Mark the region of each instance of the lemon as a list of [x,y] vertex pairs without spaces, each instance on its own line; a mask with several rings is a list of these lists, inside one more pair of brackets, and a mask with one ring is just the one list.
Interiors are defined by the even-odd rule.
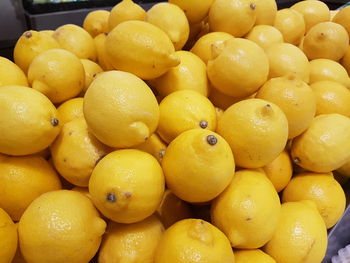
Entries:
[[253,94],[267,80],[269,69],[269,62],[264,50],[252,41],[246,39],[234,38],[235,39],[230,39],[219,45],[215,44],[213,46],[213,57],[208,61],[207,70],[208,77],[213,87],[225,94],[234,97],[244,97]]
[[112,147],[125,148],[132,147],[145,142],[150,135],[154,132],[157,127],[159,119],[159,109],[157,101],[150,88],[141,79],[130,73],[119,71],[111,71],[100,73],[90,86],[85,94],[83,107],[84,115],[90,130],[101,142]]
[[275,259],[279,263],[307,263],[321,262],[325,255],[327,247],[327,231],[323,220],[316,208],[315,204],[311,201],[302,201],[298,202],[289,202],[282,204],[280,220],[272,238],[264,247],[264,251]]
[[280,212],[280,203],[278,195],[274,187],[263,171],[243,169],[236,172],[231,183],[228,187],[218,198],[213,201],[211,211],[212,223],[225,233],[231,243],[232,247],[251,249],[258,248],[262,246],[271,239],[278,223]]
[[32,202],[21,218],[18,229],[21,251],[25,259],[29,263],[52,263],[73,262],[82,263],[87,262],[94,256],[98,249],[101,242],[101,238],[105,230],[106,224],[99,216],[97,211],[89,199],[82,194],[74,191],[64,190],[59,190],[43,194]]
[[286,43],[289,43],[294,45],[298,45],[304,35],[305,31],[305,23],[303,15],[297,11],[293,9],[289,8],[285,8],[285,9],[278,10],[276,16],[274,23],[274,27],[276,27],[282,34]]
[[45,33],[33,30],[25,31],[17,41],[13,53],[14,61],[26,74],[30,64],[35,57],[42,52],[47,50],[56,48],[60,48],[60,45],[52,36]]
[[[181,50],[187,41],[189,36],[189,24],[186,16],[184,12],[181,8],[174,4],[165,2],[163,3],[158,3],[154,5],[148,10],[146,14],[145,21],[146,21],[158,27],[164,31],[168,35],[174,46],[176,50]],[[176,23],[173,22],[176,21]]]
[[316,115],[324,114],[337,113],[342,114],[350,118],[350,91],[346,87],[341,84],[337,82],[331,81],[319,81],[312,84],[311,87],[315,95],[317,104],[316,111]]
[[330,22],[322,22],[315,25],[309,30],[305,36],[303,43],[303,51],[310,60],[322,58],[329,59],[337,61],[344,56],[349,45],[349,36],[346,30],[340,25],[336,23]]
[[300,1],[291,6],[291,9],[293,9],[297,11],[303,15],[305,23],[305,31],[308,32],[310,28],[319,23],[324,22],[330,21],[330,11],[328,7],[324,2],[317,0],[303,0],[305,1]]
[[65,49],[71,52],[81,59],[87,59],[96,60],[96,50],[93,39],[89,33],[81,27],[73,24],[66,24],[57,28],[53,34],[53,38],[60,44],[61,48]]
[[109,29],[110,31],[119,24],[125,21],[134,20],[139,20],[143,21],[145,19],[146,13],[146,12],[140,5],[136,4],[131,0],[122,0],[117,4],[113,7],[110,13],[108,21]]
[[215,108],[217,120],[223,115],[224,111],[223,109],[216,107]]
[[323,114],[315,117],[310,126],[304,133],[293,140],[291,151],[293,162],[305,169],[315,172],[325,173],[339,168],[347,162],[350,158],[350,153],[347,149],[350,145],[350,120],[349,118],[339,114]]
[[234,104],[226,110],[218,122],[217,132],[226,139],[230,145],[234,155],[237,166],[247,168],[258,168],[266,165],[274,160],[283,150],[287,142],[288,132],[288,122],[286,117],[282,110],[275,104],[262,99],[247,99]]
[[350,74],[350,45],[349,45],[345,54],[343,57],[340,61],[341,65],[347,70],[348,74]]
[[242,101],[240,100],[246,99],[246,97],[242,98],[238,98],[229,96],[219,91],[218,89],[211,87],[210,90],[209,98],[212,103],[216,106],[221,108],[224,110],[225,110],[232,105],[237,102]]
[[175,91],[184,90],[194,90],[205,96],[209,95],[208,94],[208,81],[206,71],[206,65],[199,57],[192,53],[188,51],[178,51],[174,54],[181,60],[180,64],[174,67],[169,70],[164,74],[158,78],[149,81],[149,83],[152,87],[156,89],[160,96],[166,96],[170,94]]
[[164,194],[163,198],[157,210],[156,214],[159,218],[163,224],[166,229],[175,223],[183,219],[190,218],[191,218],[193,213],[192,212],[190,207],[187,203],[180,199],[175,195],[168,189],[164,192]]
[[26,75],[24,73],[21,68],[19,68],[16,64],[4,57],[0,57],[0,87],[3,86],[11,85],[28,86],[28,83]]
[[101,33],[109,32],[108,22],[109,18],[110,12],[106,10],[95,10],[88,13],[83,22],[83,28],[93,37],[94,37]]
[[349,9],[348,5],[337,12],[333,18],[332,21],[341,25],[346,29],[349,35],[350,35],[350,17],[349,19],[350,11],[350,7]]
[[165,153],[167,146],[167,144],[161,139],[157,133],[153,133],[145,142],[134,147],[134,148],[139,150],[144,151],[152,155],[157,159],[159,163],[161,163]]
[[3,263],[10,263],[14,257],[16,252],[17,246],[17,230],[15,225],[8,214],[1,208],[0,209],[0,225],[2,226],[0,229],[0,243],[1,247],[0,254],[0,262]]
[[84,68],[85,74],[85,83],[82,92],[85,93],[91,83],[97,75],[99,73],[103,72],[103,69],[96,63],[90,60],[86,59],[82,59],[80,60]]
[[310,62],[310,84],[311,84],[318,81],[327,80],[338,82],[348,88],[350,88],[350,79],[348,74],[345,68],[339,63],[335,61],[328,59],[316,59],[311,61]]
[[152,155],[138,150],[130,149],[115,151],[102,158],[93,171],[89,183],[89,191],[92,197],[93,202],[103,215],[116,222],[123,223],[132,223],[140,221],[153,214],[159,205],[162,199],[164,191],[164,178],[162,170],[158,162]]
[[175,51],[174,46],[166,33],[159,28],[147,22],[134,20],[123,22],[114,28],[108,35],[106,39],[105,45],[109,61],[110,61],[114,68],[132,73],[143,79],[152,79],[158,77],[171,68],[177,66],[180,62],[179,58],[174,53]]
[[97,163],[101,158],[113,150],[103,144],[94,137],[88,130],[87,124],[84,119],[75,119],[65,124],[57,138],[50,146],[52,159],[55,167],[60,174],[62,176],[71,183],[78,186],[87,187],[88,185],[90,176]]
[[33,89],[37,90],[45,95],[54,103],[60,103],[72,98],[79,94],[82,90],[85,82],[85,74],[83,65],[75,55],[68,51],[61,49],[52,49],[43,52],[34,58],[28,70],[28,79]]
[[181,90],[172,93],[163,99],[159,106],[160,112],[159,123],[157,131],[160,136],[165,142],[169,143],[184,131],[192,129],[206,129],[214,131],[217,123],[215,109],[210,100],[197,92],[190,90]]
[[221,43],[234,37],[231,34],[223,32],[211,32],[204,35],[197,40],[194,44],[190,51],[196,55],[203,60],[203,61],[206,65],[208,61],[211,57],[211,46],[216,43]]
[[168,145],[166,153],[163,159],[162,164],[167,186],[174,194],[183,200],[190,202],[206,202],[211,200],[218,196],[230,183],[235,169],[235,162],[229,145],[221,136],[211,131],[200,129],[193,129],[182,133]]
[[166,230],[163,235],[156,250],[154,263],[182,263],[193,262],[204,263],[208,262],[215,263],[230,263],[234,262],[234,255],[227,237],[213,225],[205,221],[198,219],[185,219],[176,223]]
[[279,192],[283,190],[287,185],[291,179],[292,177],[293,171],[292,162],[288,152],[284,150],[270,163],[262,167],[266,175],[270,180],[274,186],[277,192]]
[[264,99],[274,103],[281,108],[288,120],[288,139],[293,138],[299,135],[309,127],[316,113],[316,100],[313,91],[310,86],[296,76],[297,75],[292,73],[284,77],[273,78],[266,82],[259,90],[256,96],[256,98]]
[[345,209],[346,200],[344,191],[339,183],[334,178],[331,174],[303,173],[293,177],[283,192],[283,202],[292,202],[304,200],[311,200],[316,203],[318,210],[324,221],[328,229],[335,225],[341,217]]
[[255,0],[254,3],[256,6],[256,18],[255,25],[273,25],[277,12],[277,4],[275,0]]
[[272,78],[284,76],[289,74],[294,73],[305,82],[308,83],[310,79],[310,65],[308,60],[305,54],[297,47],[291,44],[287,43],[278,43],[270,46],[266,51],[269,61],[269,79]]
[[52,37],[52,35],[53,35],[55,31],[53,30],[40,30],[39,32],[46,34]]
[[14,155],[26,155],[36,153],[48,147],[59,133],[60,129],[59,120],[57,116],[57,111],[55,107],[46,96],[35,90],[27,87],[19,86],[2,86],[0,90],[0,152],[5,154]]
[[77,118],[84,118],[83,109],[83,98],[74,98],[66,101],[60,105],[57,109],[60,118],[60,122],[62,126],[66,123],[71,121]]
[[215,0],[211,6],[209,13],[209,26],[211,31],[218,31],[225,32],[229,33],[235,37],[241,37],[248,33],[255,23],[257,15],[256,5],[254,1],[246,0]]
[[106,33],[101,33],[94,38],[94,43],[96,48],[97,54],[97,61],[98,63],[101,67],[105,71],[114,69],[110,62],[109,63],[107,52],[106,54],[105,42],[107,35]]
[[103,239],[98,258],[99,263],[121,262],[148,263],[153,263],[154,256],[156,248],[163,233],[164,227],[157,217],[153,215],[139,222],[130,224],[121,224],[110,221],[107,228],[107,233]]
[[284,41],[282,33],[276,28],[270,25],[255,25],[249,32],[245,37],[245,38],[254,42],[259,45],[259,46],[265,50],[266,50],[271,46],[276,43],[283,43]]
[[0,157],[0,183],[2,187],[0,191],[0,207],[4,209],[11,217],[15,221],[19,221],[23,213],[33,200],[42,194],[51,191],[61,189],[61,184],[57,174],[48,162],[40,156],[34,156],[6,157]]
[[214,0],[194,0],[190,1],[184,0],[169,0],[169,2],[178,6],[184,11],[190,24],[194,24],[200,22],[207,17],[210,8]]
[[258,263],[256,262],[263,263],[276,263],[276,261],[270,256],[259,249],[254,249],[250,250],[238,250],[234,251],[235,257],[235,263]]

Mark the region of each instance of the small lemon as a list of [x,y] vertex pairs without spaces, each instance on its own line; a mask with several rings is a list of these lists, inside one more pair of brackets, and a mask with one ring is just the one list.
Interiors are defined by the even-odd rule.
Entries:
[[[158,3],[154,5],[148,10],[146,14],[145,21],[146,21],[158,27],[164,31],[168,35],[174,46],[176,50],[181,50],[187,41],[189,36],[189,24],[185,14],[183,10],[176,5],[169,3],[166,2],[162,3]],[[176,23],[173,22],[176,21]]]
[[346,200],[344,191],[339,183],[334,178],[332,174],[303,173],[293,177],[284,190],[282,200],[284,202],[292,202],[304,200],[311,200],[316,203],[318,210],[324,221],[328,229],[335,225],[341,217],[345,209]]
[[283,43],[284,41],[282,33],[276,28],[270,25],[255,25],[249,32],[245,37],[245,38],[254,42],[264,49],[265,50],[266,50],[271,46],[276,43]]
[[89,191],[92,197],[93,202],[103,215],[116,222],[123,223],[132,223],[140,221],[153,214],[158,207],[162,199],[164,192],[164,179],[163,172],[157,160],[151,155],[142,151],[130,149],[115,151],[102,158],[93,171],[89,183]]
[[214,131],[217,123],[215,109],[210,100],[197,92],[190,90],[181,90],[172,93],[163,99],[159,105],[160,115],[157,131],[160,136],[165,142],[169,143],[184,131],[192,129],[206,129]]
[[184,263],[191,262],[204,263],[208,262],[213,263],[230,263],[234,262],[234,255],[228,239],[221,231],[211,224],[205,221],[198,219],[185,219],[176,223],[165,231],[161,238],[155,254],[154,263]]
[[58,114],[55,107],[48,98],[41,93],[31,88],[20,86],[2,86],[0,90],[0,152],[5,154],[14,155],[27,155],[39,152],[43,150],[49,146],[59,133],[60,129]]
[[103,72],[103,69],[96,63],[90,60],[86,59],[80,59],[81,62],[84,68],[85,76],[85,82],[84,87],[82,91],[83,95],[85,93],[91,83],[94,79],[98,73]]
[[167,146],[167,145],[160,137],[157,133],[153,133],[145,142],[134,147],[134,148],[139,150],[144,151],[152,155],[157,159],[159,163],[161,163],[165,153]]
[[343,57],[340,61],[341,65],[347,70],[348,74],[350,74],[350,45],[349,45]]
[[273,25],[277,12],[277,4],[275,0],[255,0],[254,3],[256,6],[256,18],[255,25]]
[[239,97],[241,98],[253,94],[267,80],[269,69],[269,62],[264,50],[252,41],[240,38],[233,38],[235,39],[230,39],[219,45],[214,43],[213,48],[213,57],[208,61],[207,70],[208,77],[213,87],[225,94],[234,97]]
[[230,183],[235,169],[235,162],[229,145],[221,136],[211,131],[200,129],[193,129],[182,133],[168,145],[165,155],[162,162],[162,166],[168,188],[177,196],[183,200],[190,202],[206,202],[211,200],[218,196]]
[[144,20],[146,15],[146,11],[139,5],[135,3],[131,0],[122,0],[117,4],[113,7],[110,13],[108,21],[109,29],[110,31],[119,24],[125,21],[134,20],[139,20],[143,21]]
[[247,99],[234,104],[225,111],[223,115],[219,120],[217,130],[218,133],[225,138],[230,145],[234,155],[237,166],[247,168],[258,168],[266,165],[271,162],[282,152],[286,145],[288,134],[288,122],[286,117],[282,110],[275,104],[261,99]]
[[0,254],[0,262],[3,263],[10,263],[14,257],[16,252],[17,246],[17,230],[16,226],[8,214],[1,208],[0,209],[0,225],[2,226],[0,229],[0,243],[1,247]]
[[28,86],[28,82],[26,76],[20,67],[19,67],[14,63],[8,59],[0,56],[0,87],[3,86],[11,85]]
[[209,99],[214,105],[219,107],[225,110],[229,107],[235,103],[244,99],[246,98],[242,98],[232,97],[223,93],[217,89],[212,87],[210,89]]
[[169,2],[178,6],[183,10],[186,15],[189,22],[191,24],[199,23],[200,22],[206,18],[209,12],[209,10],[214,0],[194,0],[190,1],[186,0],[169,0]]
[[93,38],[99,34],[102,33],[109,32],[108,22],[109,18],[110,12],[106,10],[95,10],[88,13],[83,22],[83,27]]
[[350,159],[350,152],[347,150],[350,145],[350,119],[344,115],[336,114],[323,114],[315,117],[310,126],[305,132],[293,140],[291,152],[294,163],[310,171],[324,173],[340,168],[343,165]]
[[223,231],[231,242],[231,246],[238,248],[254,249],[262,246],[271,239],[277,226],[280,213],[280,201],[277,193],[274,187],[263,171],[243,169],[235,173],[232,182],[228,187],[218,198],[213,201],[211,211],[211,216],[213,224]]
[[4,157],[0,157],[0,183],[2,187],[0,190],[0,207],[4,209],[11,217],[15,221],[19,221],[23,213],[33,200],[42,194],[51,191],[61,189],[61,184],[58,175],[48,162],[41,157],[37,156]]
[[75,191],[63,190],[59,190],[43,194],[33,201],[26,210],[20,220],[18,230],[21,251],[25,259],[29,263],[52,263],[73,262],[82,263],[89,262],[97,251],[100,245],[102,236],[105,232],[106,224],[99,216],[97,211],[89,199],[82,194]]
[[235,257],[235,263],[276,263],[276,261],[270,256],[259,249],[253,249],[251,250],[236,250],[234,251]]
[[315,205],[312,201],[301,201],[299,202],[289,202],[282,204],[280,220],[272,238],[264,247],[264,251],[275,259],[278,263],[290,263],[321,262],[325,255],[327,247],[327,232],[324,222]]
[[342,114],[350,118],[350,91],[346,87],[341,84],[337,82],[331,81],[319,81],[314,83],[310,86],[315,94],[316,100],[316,115],[324,114],[337,113]]
[[107,234],[103,237],[103,242],[101,246],[98,258],[99,263],[121,262],[126,261],[124,262],[147,263],[153,263],[155,251],[165,228],[157,217],[153,215],[139,222],[130,224],[121,224],[110,221],[106,230]]
[[134,74],[143,79],[152,79],[158,77],[163,74],[171,68],[177,66],[180,62],[179,58],[174,54],[175,48],[167,34],[159,28],[147,22],[134,20],[122,22],[114,28],[108,35],[106,39],[105,45],[109,61],[116,69],[126,71]]
[[349,19],[350,13],[350,9],[348,5],[337,12],[333,18],[332,21],[341,25],[346,29],[349,35],[350,35],[350,17]]
[[74,98],[66,101],[60,105],[57,109],[60,118],[60,122],[62,126],[66,123],[71,121],[77,118],[84,118],[83,109],[83,98]]
[[109,63],[107,52],[106,54],[105,42],[107,35],[107,33],[101,33],[94,38],[94,43],[96,48],[97,54],[97,61],[98,63],[101,67],[105,71],[114,69],[110,62]]

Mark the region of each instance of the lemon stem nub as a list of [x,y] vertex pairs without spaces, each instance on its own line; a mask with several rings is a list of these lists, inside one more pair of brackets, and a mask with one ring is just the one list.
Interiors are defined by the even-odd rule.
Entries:
[[256,6],[256,4],[252,3],[251,2],[250,7],[252,10],[255,10]]
[[32,33],[30,32],[25,32],[24,36],[27,38],[28,38],[32,37]]
[[215,145],[217,142],[217,138],[213,135],[208,135],[207,138],[207,142],[211,145]]
[[54,126],[58,126],[59,122],[60,121],[56,118],[51,118],[51,124]]
[[204,120],[202,120],[201,122],[200,120],[199,126],[204,129],[208,127],[208,122]]
[[300,159],[297,157],[296,156],[293,160],[295,164],[296,162],[296,164],[300,163]]
[[162,158],[163,158],[165,154],[165,150],[163,149],[162,148],[159,152],[159,157]]
[[262,115],[265,116],[270,116],[273,112],[273,110],[270,104],[266,104],[262,109]]
[[107,201],[112,203],[116,202],[116,195],[113,193],[108,193],[106,197]]

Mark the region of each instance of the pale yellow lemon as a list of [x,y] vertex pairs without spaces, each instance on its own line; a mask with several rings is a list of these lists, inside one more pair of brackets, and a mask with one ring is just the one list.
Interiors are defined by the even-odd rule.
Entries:
[[106,10],[95,10],[90,12],[89,12],[84,19],[83,24],[83,28],[93,37],[94,37],[101,33],[109,32],[108,22],[109,18],[110,12]]
[[94,38],[94,43],[96,48],[97,56],[97,61],[98,63],[101,67],[105,71],[114,69],[110,62],[109,63],[107,52],[106,54],[105,42],[107,35],[107,33],[101,33]]
[[277,2],[274,0],[255,0],[254,3],[256,6],[256,18],[255,25],[273,25],[277,12]]
[[350,45],[349,45],[346,52],[345,53],[343,57],[340,61],[341,65],[347,70],[348,74],[350,74]]
[[251,29],[245,37],[245,38],[254,42],[264,49],[265,50],[266,50],[272,45],[276,43],[283,43],[284,41],[282,33],[276,28],[270,25],[256,25]]
[[0,254],[0,262],[3,263],[11,263],[15,255],[17,247],[17,242],[18,238],[17,234],[17,230],[16,226],[8,214],[1,208],[0,209],[0,225],[2,226],[0,229],[0,243],[1,247]]
[[96,63],[90,60],[86,59],[80,59],[81,62],[84,68],[85,76],[84,89],[83,87],[82,93],[84,94],[88,88],[91,83],[97,75],[98,73],[103,72],[103,69]]
[[152,155],[157,159],[159,163],[161,163],[165,153],[167,146],[167,145],[160,137],[157,133],[153,133],[145,142],[134,147],[134,148],[139,150],[144,151]]
[[209,12],[209,10],[214,0],[194,0],[190,1],[186,0],[169,0],[169,2],[178,6],[184,11],[190,24],[193,24],[201,22],[202,20],[206,18]]
[[76,98],[70,99],[61,104],[57,109],[60,118],[60,122],[62,126],[66,123],[71,121],[77,118],[84,118],[83,109],[83,103],[84,99],[79,97],[80,98]]
[[349,35],[350,35],[350,19],[349,17],[350,13],[350,9],[348,5],[337,12],[333,18],[332,21],[341,25],[346,29]]
[[0,56],[0,86],[13,85],[28,86],[28,82],[26,76],[20,67],[19,67],[14,63],[8,59]]
[[235,263],[258,263],[256,262],[263,263],[276,263],[276,261],[270,256],[259,249],[254,249],[250,250],[236,250],[234,251],[235,257]]

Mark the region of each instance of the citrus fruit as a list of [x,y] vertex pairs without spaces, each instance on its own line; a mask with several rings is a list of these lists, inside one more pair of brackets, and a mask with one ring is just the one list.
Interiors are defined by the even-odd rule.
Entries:
[[345,53],[345,54],[341,60],[340,61],[341,65],[347,70],[348,74],[350,74],[350,45],[349,45],[346,52]]
[[103,71],[103,69],[96,63],[90,60],[86,59],[82,59],[80,60],[84,68],[85,74],[85,79],[84,86],[82,92],[84,94],[88,88],[91,83],[97,75],[99,73]]
[[0,254],[0,262],[3,263],[10,263],[14,257],[16,252],[17,246],[17,230],[16,226],[13,222],[9,215],[1,208],[0,209],[0,223],[2,227],[0,229],[0,243],[1,247]]
[[255,262],[264,263],[276,263],[276,261],[270,256],[259,249],[254,249],[250,250],[236,250],[234,251],[235,257],[235,263],[257,263]]
[[58,115],[59,113],[60,122],[62,126],[66,123],[71,121],[77,118],[84,118],[83,109],[83,98],[78,97],[80,98],[76,98],[70,99],[61,104],[57,109]]
[[190,1],[186,0],[169,0],[169,2],[178,6],[183,10],[186,15],[189,22],[191,24],[199,23],[200,22],[207,17],[210,8],[214,0],[194,0]]
[[275,0],[255,0],[254,3],[256,6],[256,18],[255,25],[273,25],[277,12],[277,4]]
[[350,35],[350,17],[349,19],[350,11],[350,7],[349,9],[348,5],[337,12],[333,18],[332,21],[341,25],[346,29],[349,35]]
[[83,28],[93,37],[94,37],[101,33],[109,32],[108,22],[109,18],[110,12],[106,10],[95,10],[88,13],[83,22]]
[[276,28],[270,25],[256,25],[251,29],[245,37],[245,38],[254,42],[259,45],[259,46],[265,50],[266,50],[272,45],[276,43],[282,43],[284,42],[282,33]]
[[105,42],[107,35],[107,33],[101,33],[94,38],[94,43],[96,48],[97,56],[97,61],[98,63],[101,67],[105,71],[114,69],[110,62],[109,63],[107,52],[106,54]]
[[147,152],[148,153],[152,155],[157,159],[159,163],[161,163],[166,151],[167,145],[160,137],[157,133],[153,133],[145,142],[134,147],[136,149]]
[[28,86],[28,83],[26,75],[24,73],[21,68],[20,68],[14,63],[8,59],[0,56],[0,87],[3,86],[11,85]]

